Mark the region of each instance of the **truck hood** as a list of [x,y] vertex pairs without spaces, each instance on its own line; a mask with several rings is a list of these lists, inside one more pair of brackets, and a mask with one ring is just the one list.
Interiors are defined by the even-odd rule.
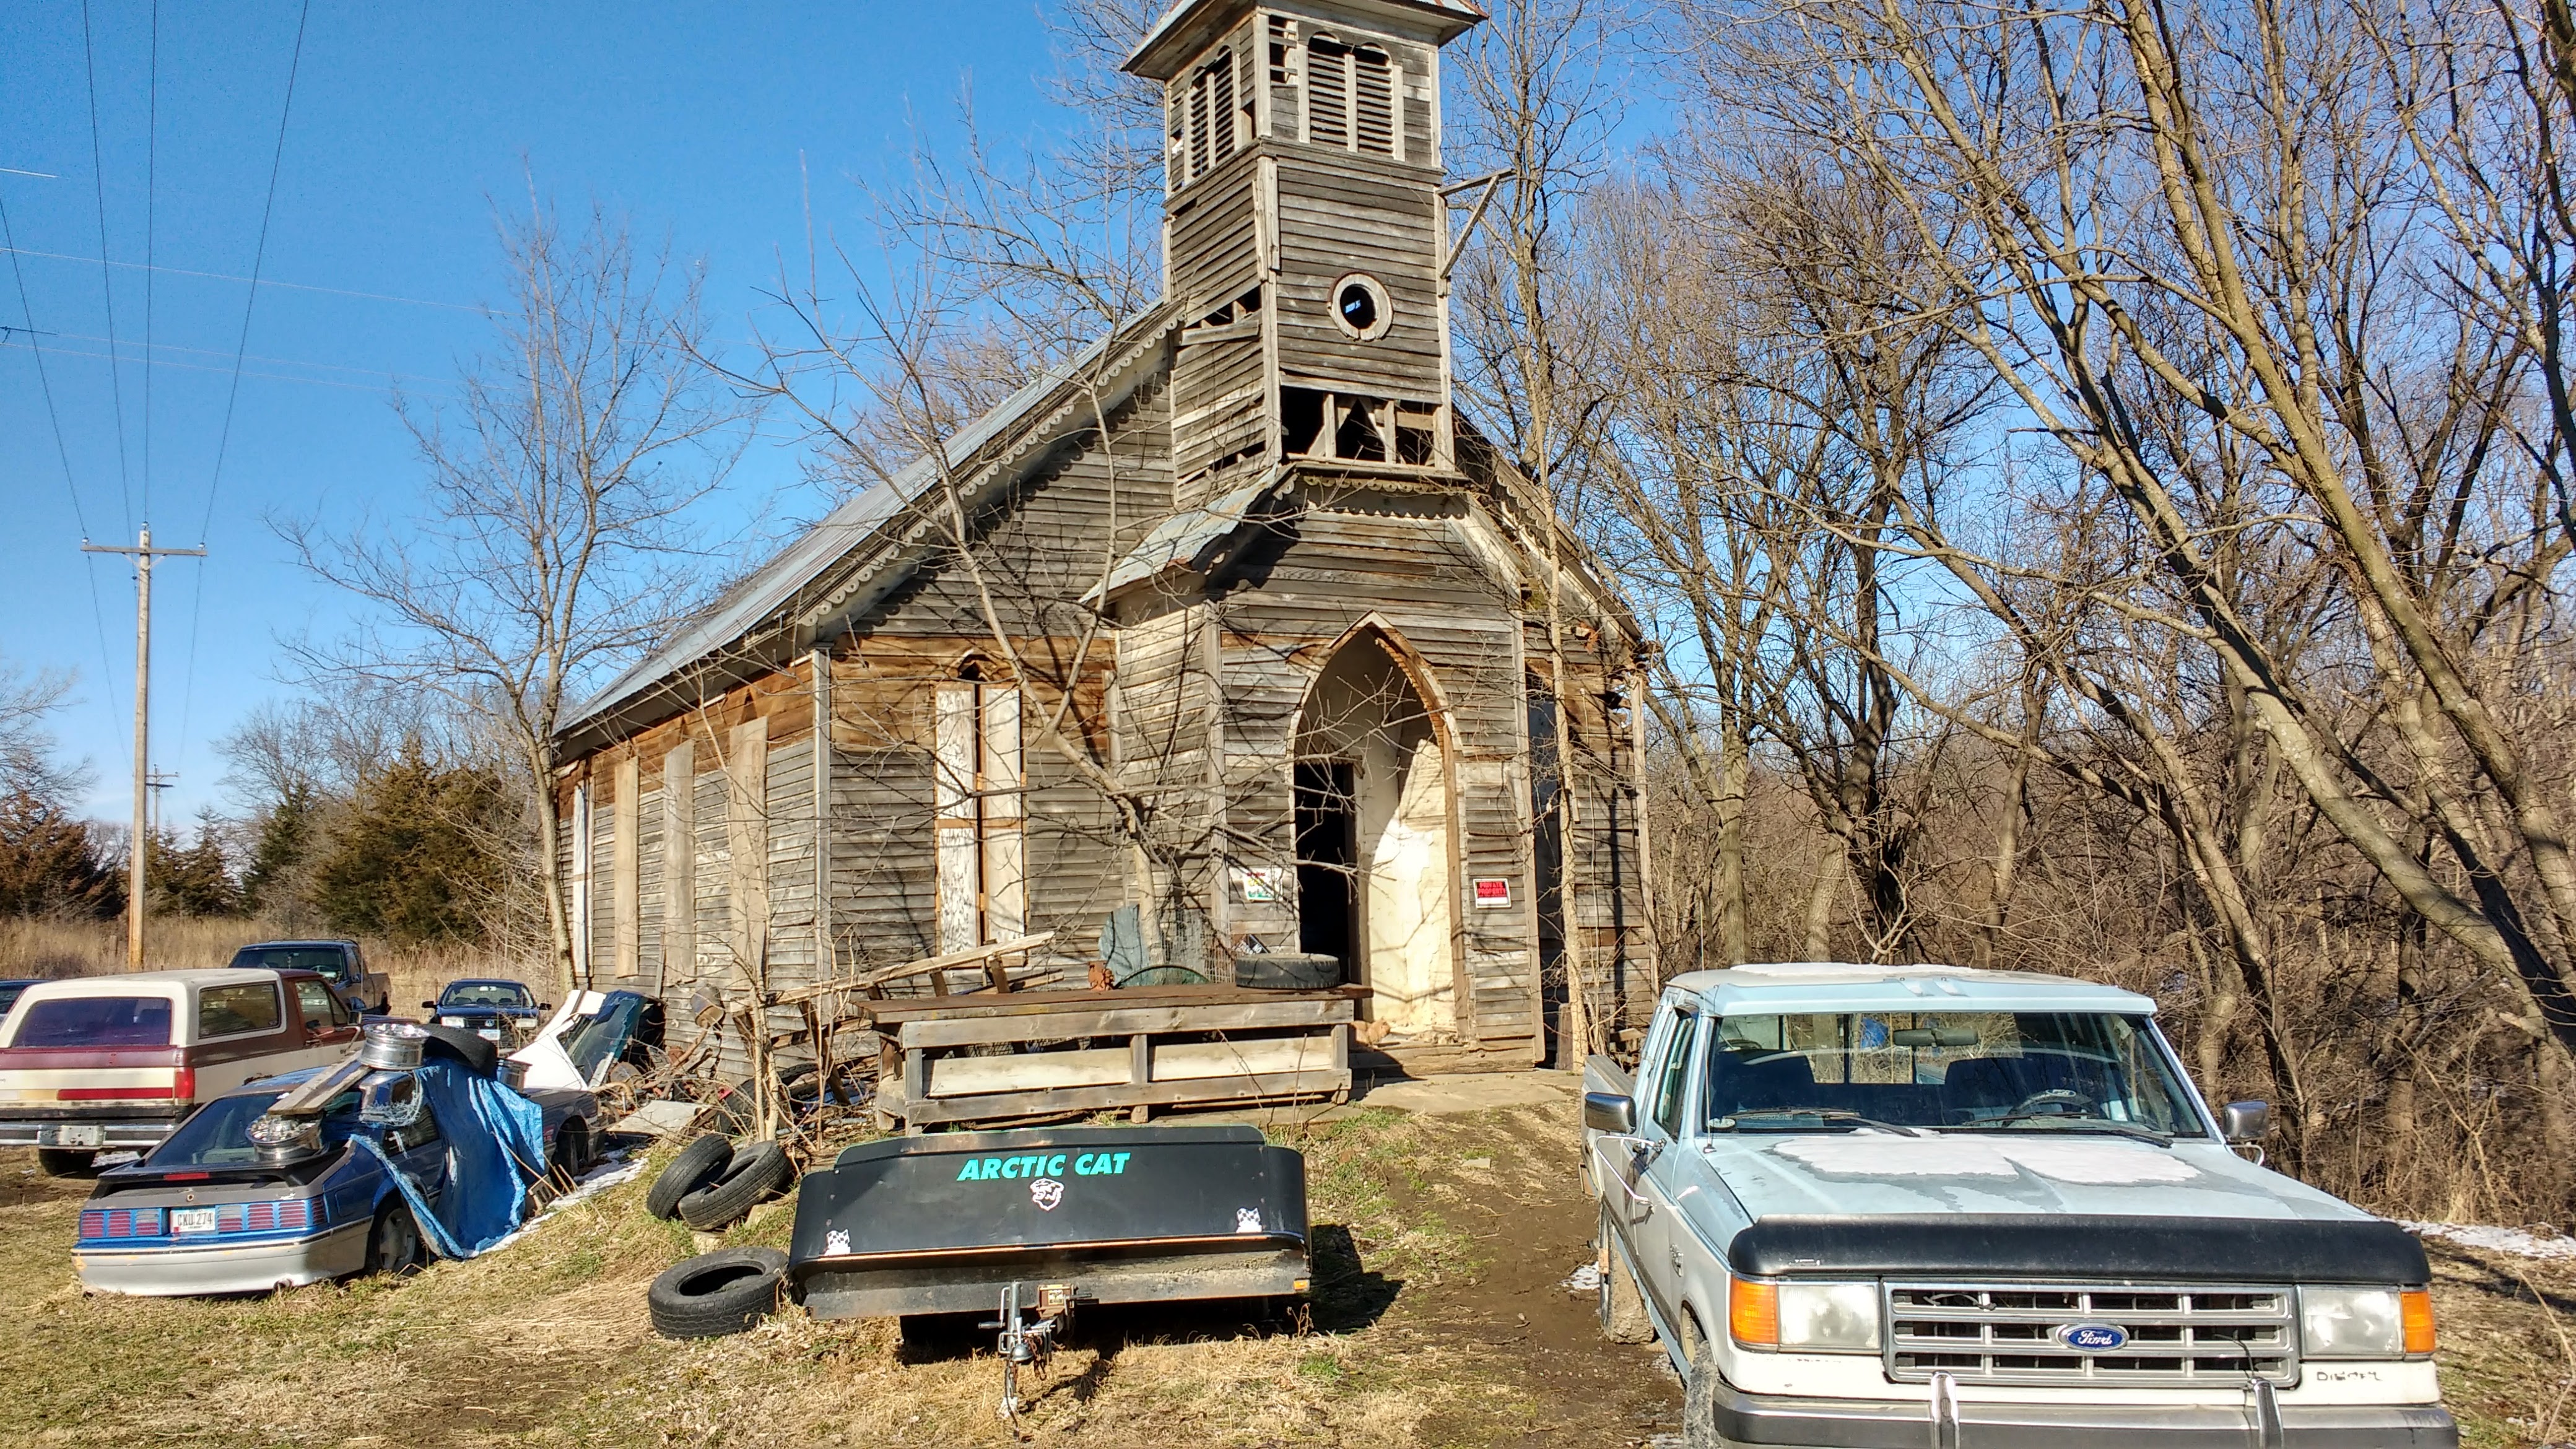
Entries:
[[1960,1214],[2048,1214],[2256,1219],[2365,1219],[2369,1216],[2325,1193],[2247,1162],[2216,1142],[2184,1142],[2165,1147],[2106,1134],[1979,1133],[1920,1138],[1866,1130],[1842,1133],[1725,1135],[1701,1139],[1689,1147],[1750,1217]]

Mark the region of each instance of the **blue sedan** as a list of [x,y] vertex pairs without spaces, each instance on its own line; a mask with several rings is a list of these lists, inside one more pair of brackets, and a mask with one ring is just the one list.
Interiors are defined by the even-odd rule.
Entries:
[[[370,1272],[402,1273],[422,1265],[466,1204],[450,1200],[452,1193],[510,1191],[509,1183],[461,1184],[456,1166],[472,1136],[491,1137],[494,1130],[474,1112],[439,1112],[408,1076],[341,1091],[316,1117],[291,1120],[269,1115],[279,1098],[317,1073],[310,1069],[254,1081],[206,1104],[141,1162],[103,1172],[80,1218],[74,1256],[80,1279],[92,1291],[161,1296],[263,1291]],[[587,1091],[533,1091],[526,1094],[542,1112],[546,1163],[520,1163],[521,1191],[568,1151],[586,1157],[597,1106]],[[410,1085],[394,1112],[368,1095]],[[408,1191],[386,1169],[390,1165],[408,1179]]]

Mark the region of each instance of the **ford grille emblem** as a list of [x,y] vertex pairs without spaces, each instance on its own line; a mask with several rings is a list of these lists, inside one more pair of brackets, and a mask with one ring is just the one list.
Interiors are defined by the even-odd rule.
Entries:
[[2105,1352],[2120,1349],[2128,1343],[2130,1337],[2127,1331],[2119,1326],[2095,1323],[2062,1325],[2054,1330],[2054,1337],[2066,1348],[2082,1352]]

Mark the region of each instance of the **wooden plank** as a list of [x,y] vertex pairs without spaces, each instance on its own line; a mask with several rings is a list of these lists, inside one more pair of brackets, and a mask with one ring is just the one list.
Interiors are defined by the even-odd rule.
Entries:
[[868,1015],[875,1021],[890,1025],[925,1019],[970,1019],[986,1017],[1035,1015],[1088,1008],[1117,1009],[1184,1005],[1327,1000],[1359,1001],[1370,996],[1367,987],[1340,986],[1311,991],[1272,991],[1211,984],[1108,990],[1078,990],[1014,993],[1006,997],[983,996],[937,1004],[922,1000],[869,1002]]
[[929,1060],[924,1074],[929,1098],[1026,1091],[1042,1091],[1126,1083],[1130,1080],[1130,1050],[1121,1047],[980,1057],[948,1057]]
[[631,752],[617,759],[612,769],[612,830],[611,909],[613,970],[622,980],[636,978],[641,947],[640,894],[641,778],[640,763]]
[[1065,1113],[1080,1113],[1139,1106],[1212,1105],[1243,1102],[1272,1102],[1328,1096],[1349,1091],[1351,1074],[1326,1070],[1254,1082],[1239,1077],[1012,1093],[973,1097],[937,1099],[910,1095],[886,1106],[912,1126]]
[[1085,1011],[1065,1010],[1037,1014],[960,1020],[914,1019],[892,1024],[881,1013],[870,1013],[881,1031],[893,1025],[904,1048],[1052,1041],[1142,1033],[1250,1031],[1324,1025],[1353,1020],[1355,1002],[1343,999],[1150,1007]]
[[[1333,1037],[1328,1032],[1303,1036],[1260,1040],[1157,1044],[1151,1049],[1150,1080],[1155,1082],[1209,1079],[1234,1076],[1259,1077],[1277,1074],[1294,1075],[1335,1070]],[[1021,1055],[1017,1060],[1036,1060],[1050,1054]]]
[[726,834],[729,857],[727,892],[731,949],[735,965],[747,980],[758,981],[765,955],[768,919],[768,838],[767,775],[768,718],[763,715],[729,731],[726,765],[727,797]]
[[848,978],[822,982],[796,991],[781,993],[772,999],[779,1004],[811,1000],[830,993],[863,991],[914,976],[927,975],[980,964],[1005,956],[1035,950],[1053,941],[1053,932],[1021,936],[984,946],[913,961]]

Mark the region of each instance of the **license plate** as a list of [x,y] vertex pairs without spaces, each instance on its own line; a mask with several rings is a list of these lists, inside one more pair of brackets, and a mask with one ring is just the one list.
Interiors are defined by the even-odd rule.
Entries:
[[171,1229],[174,1234],[211,1233],[217,1231],[217,1211],[213,1208],[182,1208],[171,1211]]
[[465,1019],[456,1017],[443,1017],[440,1021],[441,1025],[453,1028],[460,1028],[466,1025]]
[[39,1130],[39,1141],[43,1145],[71,1148],[95,1148],[103,1145],[103,1128],[97,1124],[65,1124]]

